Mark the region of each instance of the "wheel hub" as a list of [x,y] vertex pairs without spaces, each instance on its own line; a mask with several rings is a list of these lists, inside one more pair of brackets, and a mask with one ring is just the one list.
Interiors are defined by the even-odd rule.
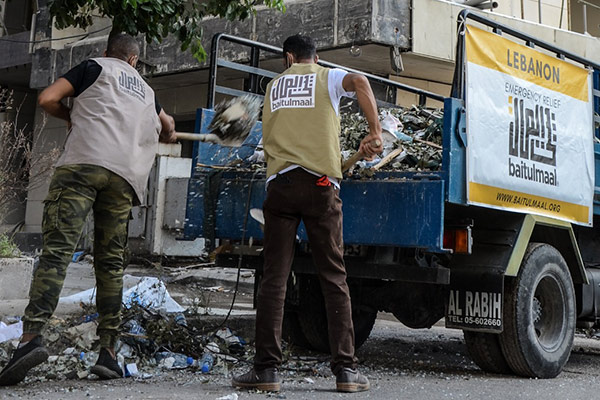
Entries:
[[535,324],[539,323],[543,311],[541,303],[538,297],[534,297],[533,300],[532,311],[532,315],[534,323]]
[[561,345],[564,334],[565,321],[566,315],[563,302],[564,294],[558,281],[552,275],[547,275],[540,280],[532,300],[532,306],[531,315],[533,326],[539,345],[547,351],[553,351]]

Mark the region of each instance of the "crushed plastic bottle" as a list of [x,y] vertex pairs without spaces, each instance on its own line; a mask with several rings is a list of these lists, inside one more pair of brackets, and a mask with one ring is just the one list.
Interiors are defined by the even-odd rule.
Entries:
[[179,353],[167,352],[157,352],[155,356],[156,361],[163,366],[168,369],[184,369],[189,366],[188,361],[188,356]]
[[235,335],[228,327],[224,327],[216,332],[216,336],[220,338],[225,341],[230,352],[235,353],[243,353],[245,344],[246,344],[245,340],[240,337]]
[[184,314],[182,313],[177,313],[175,316],[175,322],[176,324],[181,326],[186,327],[188,326],[186,318]]
[[146,331],[137,320],[133,319],[128,321],[127,322],[124,326],[124,329],[129,333],[133,335],[145,335]]
[[91,367],[92,366],[96,363],[98,357],[97,353],[93,351],[87,352],[81,351],[79,355],[79,359],[86,369]]

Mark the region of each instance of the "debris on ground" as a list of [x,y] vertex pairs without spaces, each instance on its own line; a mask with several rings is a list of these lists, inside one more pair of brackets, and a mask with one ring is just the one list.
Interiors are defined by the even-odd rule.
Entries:
[[[132,303],[129,308],[124,308],[121,329],[121,336],[116,345],[117,360],[123,369],[124,376],[139,379],[146,379],[167,370],[188,369],[193,373],[201,373],[203,355],[209,352],[213,358],[209,367],[205,366],[205,373],[227,373],[233,365],[241,361],[249,362],[251,355],[247,354],[244,340],[227,327],[221,328],[204,324],[201,316],[191,313],[168,313],[156,308],[149,308],[139,303]],[[65,319],[51,318],[44,336],[44,343],[51,355],[48,360],[29,375],[27,379],[38,381],[70,379],[97,379],[88,372],[98,359],[97,319],[89,317],[96,314],[93,306],[82,304],[82,314]],[[0,366],[5,365],[16,348],[22,331],[22,321],[9,325],[1,321],[0,327],[11,327],[18,335],[14,335],[0,343]]]
[[17,339],[22,335],[23,331],[23,325],[21,321],[13,323],[7,324],[0,320],[0,343],[2,343],[10,340]]
[[[124,307],[130,307],[135,304],[167,312],[181,312],[185,309],[175,302],[169,294],[164,282],[154,277],[136,277],[126,274],[123,278],[124,285],[123,300]],[[68,303],[77,304],[82,303],[87,304],[91,304],[95,303],[96,293],[96,289],[92,288],[60,299],[60,303]]]

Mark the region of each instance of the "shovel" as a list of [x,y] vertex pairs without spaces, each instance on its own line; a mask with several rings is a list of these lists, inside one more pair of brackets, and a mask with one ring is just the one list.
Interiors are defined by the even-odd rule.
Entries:
[[260,112],[262,102],[258,97],[250,95],[244,95],[219,103],[215,108],[215,114],[208,128],[211,133],[203,134],[196,133],[176,132],[177,139],[207,142],[229,147],[240,147],[247,137],[258,119]]
[[[358,151],[342,163],[342,172],[346,172],[349,169],[357,162],[364,158],[365,154],[361,151]],[[374,143],[375,147],[379,147],[382,143],[378,140],[377,139]]]

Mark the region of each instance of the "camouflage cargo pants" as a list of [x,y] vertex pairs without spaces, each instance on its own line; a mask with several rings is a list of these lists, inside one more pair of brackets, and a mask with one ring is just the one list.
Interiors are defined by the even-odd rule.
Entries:
[[97,332],[102,347],[113,347],[118,334],[123,285],[123,256],[127,241],[127,230],[128,220],[134,196],[134,191],[128,182],[116,174],[99,166],[79,164],[58,167],[52,178],[48,195],[45,200],[42,226],[43,240],[43,250],[38,267],[35,271],[30,292],[30,301],[25,311],[24,333],[41,333],[47,321],[55,311],[66,274],[66,270],[82,232],[88,214],[92,209],[94,214],[94,265],[97,288],[97,297],[96,301],[99,318]]

